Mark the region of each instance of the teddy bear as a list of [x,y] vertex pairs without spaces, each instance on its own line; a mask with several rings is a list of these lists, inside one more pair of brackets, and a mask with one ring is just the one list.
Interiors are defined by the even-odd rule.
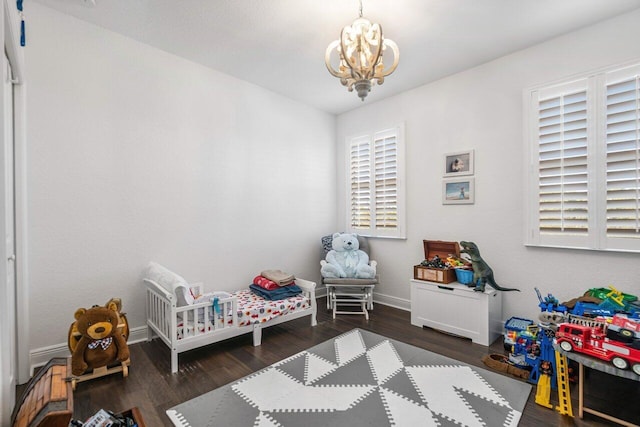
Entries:
[[76,321],[72,324],[71,329],[75,328],[80,337],[72,352],[72,374],[77,376],[100,367],[104,367],[128,360],[130,355],[123,329],[117,327],[120,323],[119,308],[116,301],[111,300],[104,306],[94,306],[88,309],[80,308],[74,314]]
[[332,249],[326,254],[326,262],[322,263],[321,274],[324,278],[349,278],[370,279],[375,277],[376,273],[375,269],[369,265],[369,258],[366,252],[359,249],[359,242],[356,234],[344,233],[334,233],[332,237]]

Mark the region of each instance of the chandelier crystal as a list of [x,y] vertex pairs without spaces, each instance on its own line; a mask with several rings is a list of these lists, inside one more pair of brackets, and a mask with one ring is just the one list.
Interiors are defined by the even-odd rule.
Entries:
[[[338,40],[333,41],[328,47],[325,54],[325,61],[327,68],[332,75],[340,79],[341,84],[347,87],[350,92],[355,88],[358,95],[363,101],[370,91],[372,86],[377,83],[379,85],[383,84],[384,78],[392,73],[396,69],[399,59],[399,51],[397,45],[392,40],[384,38],[381,26],[376,23],[372,24],[369,20],[363,17],[362,10],[362,1],[360,0],[360,10],[359,17],[349,26],[344,27]],[[383,52],[388,48],[393,51],[393,62],[391,66],[385,69],[383,61]],[[339,57],[338,70],[334,69],[331,63],[331,54],[335,48]]]

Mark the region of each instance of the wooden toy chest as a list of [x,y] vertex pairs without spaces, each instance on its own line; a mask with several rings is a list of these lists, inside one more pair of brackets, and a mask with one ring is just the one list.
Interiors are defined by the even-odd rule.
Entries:
[[72,386],[69,380],[71,376],[71,358],[53,358],[31,378],[21,397],[16,403],[12,416],[11,425],[15,427],[68,427],[73,411],[73,401]]
[[[435,240],[423,240],[424,252],[426,260],[431,260],[437,255],[444,261],[452,254],[459,258],[460,254],[460,248],[458,242],[451,242]],[[422,280],[441,283],[450,283],[456,281],[456,276],[455,269],[440,269],[428,267],[417,264],[414,268],[414,279]]]

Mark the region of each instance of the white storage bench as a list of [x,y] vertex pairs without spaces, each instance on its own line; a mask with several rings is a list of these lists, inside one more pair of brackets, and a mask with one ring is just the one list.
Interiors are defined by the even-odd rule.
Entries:
[[411,284],[411,324],[420,327],[426,326],[449,333],[464,337],[471,338],[474,343],[488,346],[500,336],[503,330],[502,313],[502,293],[488,286],[483,293],[474,291],[474,289],[456,282],[446,284],[412,279]]

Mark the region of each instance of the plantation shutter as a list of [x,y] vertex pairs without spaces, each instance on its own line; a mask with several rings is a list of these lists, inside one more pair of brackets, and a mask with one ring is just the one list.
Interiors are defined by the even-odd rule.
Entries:
[[386,132],[376,134],[374,138],[375,184],[375,225],[376,229],[396,229],[398,226],[398,173],[397,138],[395,133]]
[[371,183],[371,145],[369,137],[361,137],[351,141],[349,154],[350,160],[350,223],[352,229],[371,229],[371,223],[372,192]]
[[633,252],[640,252],[640,63],[631,65],[613,67],[562,83],[530,90],[527,102],[527,131],[530,145],[528,182],[526,243],[533,245]]
[[537,139],[538,153],[537,169],[538,173],[538,231],[540,235],[587,235],[589,231],[589,197],[588,138],[588,97],[586,82],[574,83],[564,88],[555,88],[552,94],[539,96],[538,105]]
[[608,82],[605,89],[605,104],[606,178],[606,237],[640,238],[640,80],[637,73],[619,81]]
[[347,203],[349,208],[348,219],[348,230],[365,236],[404,238],[405,229],[404,225],[405,221],[404,207],[405,191],[402,186],[404,174],[403,165],[404,153],[403,124],[396,127],[349,139],[346,145],[348,174]]

